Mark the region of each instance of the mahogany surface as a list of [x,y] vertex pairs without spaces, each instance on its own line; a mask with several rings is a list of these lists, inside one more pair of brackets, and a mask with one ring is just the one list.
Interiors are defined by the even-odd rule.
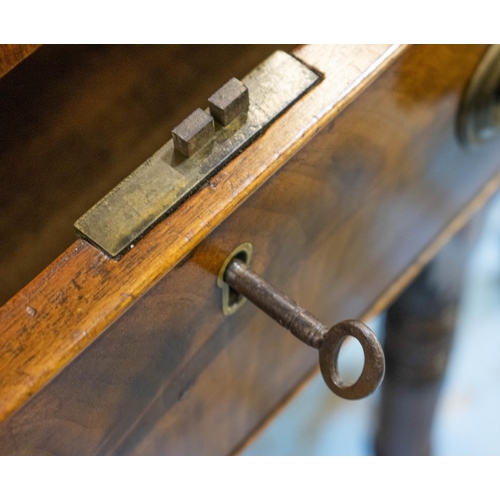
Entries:
[[455,138],[455,117],[461,94],[485,46],[419,46],[393,51],[362,80],[357,79],[388,47],[304,47],[295,54],[324,73],[326,79],[167,220],[159,225],[119,262],[111,261],[85,242],[78,242],[0,310],[6,344],[0,351],[0,393],[1,399],[0,452],[9,453],[91,454],[96,453],[181,454],[224,454],[234,452],[265,419],[317,366],[317,355],[249,304],[227,319],[222,314],[216,276],[227,254],[246,240],[254,244],[253,268],[328,324],[352,317],[363,319],[383,309],[435,253],[497,189],[500,183],[498,141],[471,152],[463,149]]
[[[160,224],[137,244],[134,250],[118,261],[111,260],[85,241],[77,241],[50,266],[0,309],[0,324],[4,325],[3,347],[0,351],[0,419],[5,418],[77,355],[108,326],[192,250],[245,199],[286,162],[321,126],[338,113],[338,108],[347,105],[370,79],[375,72],[370,72],[366,78],[360,78],[362,71],[371,67],[375,61],[387,51],[388,46],[324,48],[324,59],[338,70],[311,93],[296,104],[262,136],[225,168],[210,185],[199,191],[168,218],[168,223]],[[344,65],[344,72],[338,72],[339,63]]]

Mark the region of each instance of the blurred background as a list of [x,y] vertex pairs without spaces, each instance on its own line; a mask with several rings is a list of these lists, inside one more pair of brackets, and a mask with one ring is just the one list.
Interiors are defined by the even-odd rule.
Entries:
[[[437,410],[432,436],[433,455],[500,455],[500,429],[498,424],[500,413],[500,198],[496,196],[488,206],[485,222],[468,264],[465,284],[452,351]],[[358,401],[342,400],[329,392],[319,373],[244,451],[242,455],[374,455],[374,437],[380,390],[368,398]],[[363,355],[359,344],[353,341],[345,343],[341,350],[340,371],[346,380],[354,381],[361,370]],[[379,338],[383,338],[384,317],[380,316],[368,323]]]

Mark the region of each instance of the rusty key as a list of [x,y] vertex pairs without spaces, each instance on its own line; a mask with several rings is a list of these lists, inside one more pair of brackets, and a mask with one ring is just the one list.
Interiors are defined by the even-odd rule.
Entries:
[[[236,257],[228,262],[223,272],[223,279],[231,288],[246,298],[299,339],[308,345],[319,350],[319,362],[322,375],[328,387],[337,395],[343,398],[352,400],[364,398],[370,394],[381,384],[385,371],[385,360],[382,348],[371,329],[361,322],[356,320],[345,320],[329,328],[314,316],[253,272],[249,268],[245,262]],[[364,364],[362,372],[357,381],[352,384],[348,384],[341,379],[338,372],[338,357],[342,343],[349,336],[357,339],[361,345],[364,353]]]

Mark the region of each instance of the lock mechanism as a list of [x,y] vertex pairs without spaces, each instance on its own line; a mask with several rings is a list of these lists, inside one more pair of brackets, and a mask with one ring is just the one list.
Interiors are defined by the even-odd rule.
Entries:
[[98,247],[112,257],[117,257],[129,250],[137,240],[176,208],[266,130],[278,117],[321,80],[320,76],[296,58],[282,51],[277,51],[240,81],[234,78],[230,80],[208,99],[209,110],[197,109],[172,130],[172,139],[76,221],[75,226],[78,234]]

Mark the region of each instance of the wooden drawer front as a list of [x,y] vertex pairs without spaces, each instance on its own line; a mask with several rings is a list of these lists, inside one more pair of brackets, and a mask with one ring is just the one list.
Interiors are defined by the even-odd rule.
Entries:
[[[300,383],[317,369],[317,355],[248,303],[231,317],[223,317],[216,277],[226,256],[239,244],[250,241],[254,246],[253,268],[328,324],[349,318],[366,318],[382,310],[446,241],[495,190],[499,184],[500,145],[498,141],[469,152],[461,147],[455,137],[455,118],[463,89],[486,47],[482,46],[412,46],[335,119],[329,122],[269,180],[77,358],[0,427],[0,450],[4,453],[99,454],[231,454]],[[307,46],[296,53],[314,66],[313,56]],[[208,186],[216,197],[221,173]]]

